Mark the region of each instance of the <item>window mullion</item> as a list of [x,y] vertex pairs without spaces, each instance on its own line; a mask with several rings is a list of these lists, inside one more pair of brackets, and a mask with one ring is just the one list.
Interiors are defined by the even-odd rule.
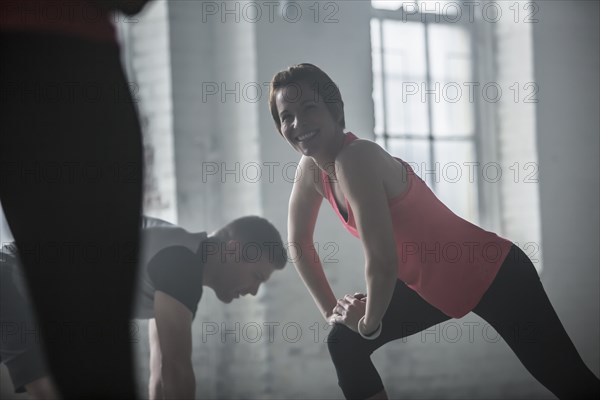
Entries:
[[387,77],[385,73],[385,52],[384,39],[383,20],[379,18],[379,26],[380,34],[379,34],[381,46],[380,47],[380,62],[381,90],[383,114],[383,133],[384,145],[387,149],[388,145],[388,136],[387,119],[388,113],[386,95],[386,86]]
[[[427,103],[428,129],[429,149],[430,159],[431,165],[435,165],[434,150],[433,124],[432,111],[432,107],[430,99],[426,97]],[[431,70],[430,66],[429,43],[429,26],[427,22],[424,23],[425,43],[425,50],[426,72],[426,78],[427,86],[430,87],[431,83]],[[431,183],[433,191],[436,187],[436,179],[433,179]]]

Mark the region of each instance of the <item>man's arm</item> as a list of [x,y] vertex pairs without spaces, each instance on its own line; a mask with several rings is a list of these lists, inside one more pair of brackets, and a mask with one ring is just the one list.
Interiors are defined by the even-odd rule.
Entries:
[[331,287],[323,270],[323,266],[313,243],[313,234],[318,214],[323,198],[315,188],[315,179],[320,179],[320,171],[310,157],[302,157],[296,172],[296,176],[289,202],[288,221],[288,235],[290,255],[300,276],[324,318],[329,321],[336,303],[336,299]]
[[159,342],[155,319],[150,319],[148,324],[149,334],[150,356],[149,365],[150,369],[149,388],[149,400],[163,400],[163,393],[161,375],[162,355],[160,349],[160,344]]
[[193,399],[195,395],[195,378],[191,361],[192,347],[191,325],[193,316],[191,311],[179,301],[164,292],[157,290],[154,297],[154,310],[160,351],[162,355],[161,370],[160,372],[164,399]]

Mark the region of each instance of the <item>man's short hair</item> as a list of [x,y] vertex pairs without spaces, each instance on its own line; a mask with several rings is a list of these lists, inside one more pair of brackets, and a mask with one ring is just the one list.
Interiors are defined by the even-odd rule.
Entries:
[[[246,261],[254,261],[265,260],[264,256],[268,256],[268,262],[272,264],[276,269],[281,269],[287,264],[287,253],[284,247],[279,231],[266,219],[258,216],[245,216],[232,221],[216,232],[219,239],[225,242],[229,240],[235,240],[239,241],[242,247],[242,258]],[[260,253],[261,257],[253,257],[258,250]],[[252,257],[247,254],[252,252]]]

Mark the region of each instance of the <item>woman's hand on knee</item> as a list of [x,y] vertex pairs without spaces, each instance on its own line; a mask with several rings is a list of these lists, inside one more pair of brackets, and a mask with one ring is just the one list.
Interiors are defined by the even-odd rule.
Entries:
[[367,297],[367,295],[363,293],[355,292],[357,293],[354,293],[353,297],[357,299],[357,300],[366,301]]
[[[338,300],[333,312],[331,319],[332,322],[344,324],[350,329],[357,333],[358,333],[358,321],[365,315],[366,309],[366,295],[359,293],[355,293],[355,295],[348,294]],[[355,297],[360,294],[359,298]]]

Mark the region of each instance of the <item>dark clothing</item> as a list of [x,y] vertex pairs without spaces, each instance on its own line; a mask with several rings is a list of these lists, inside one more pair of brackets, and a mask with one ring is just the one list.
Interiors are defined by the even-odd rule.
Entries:
[[[121,64],[119,48],[113,43],[87,40],[73,35],[3,31],[0,36],[1,63],[0,119],[2,126],[0,133],[0,197],[7,221],[17,244],[34,311],[39,319],[41,341],[45,344],[49,368],[63,398],[136,398],[130,335],[131,308],[122,305],[131,303],[137,266],[140,214],[142,199],[142,139],[136,111]],[[73,335],[55,335],[56,324],[70,325]]]
[[0,4],[0,30],[10,32],[31,32],[39,34],[53,33],[77,37],[92,41],[110,42],[117,46],[115,29],[111,21],[110,8],[100,6],[93,1],[77,0],[3,0]]
[[182,246],[172,246],[160,251],[157,255],[154,256],[147,267],[150,278],[154,284],[155,289],[164,292],[179,301],[191,311],[194,317],[196,313],[198,304],[201,298],[203,290],[202,284],[203,272],[203,266],[200,261],[201,257]]
[[187,307],[195,317],[197,306],[202,294],[204,260],[200,252],[203,248],[202,244],[207,238],[206,232],[191,233],[175,225],[158,220],[145,217],[142,232],[140,260],[140,268],[136,284],[133,318],[142,319],[154,318],[154,295],[156,290],[162,291],[173,297]]
[[[502,337],[533,376],[560,399],[597,398],[600,391],[600,382],[587,367],[577,352],[549,301],[533,264],[521,249],[513,245],[492,284],[473,311],[487,321]],[[382,321],[383,325],[381,335],[375,340],[366,340],[343,325],[335,324],[328,338],[328,347],[336,369],[339,384],[347,399],[364,399],[382,391],[383,385],[379,375],[370,359],[370,355],[385,343],[412,335],[451,318],[429,304],[401,281],[397,281],[392,300]]]

